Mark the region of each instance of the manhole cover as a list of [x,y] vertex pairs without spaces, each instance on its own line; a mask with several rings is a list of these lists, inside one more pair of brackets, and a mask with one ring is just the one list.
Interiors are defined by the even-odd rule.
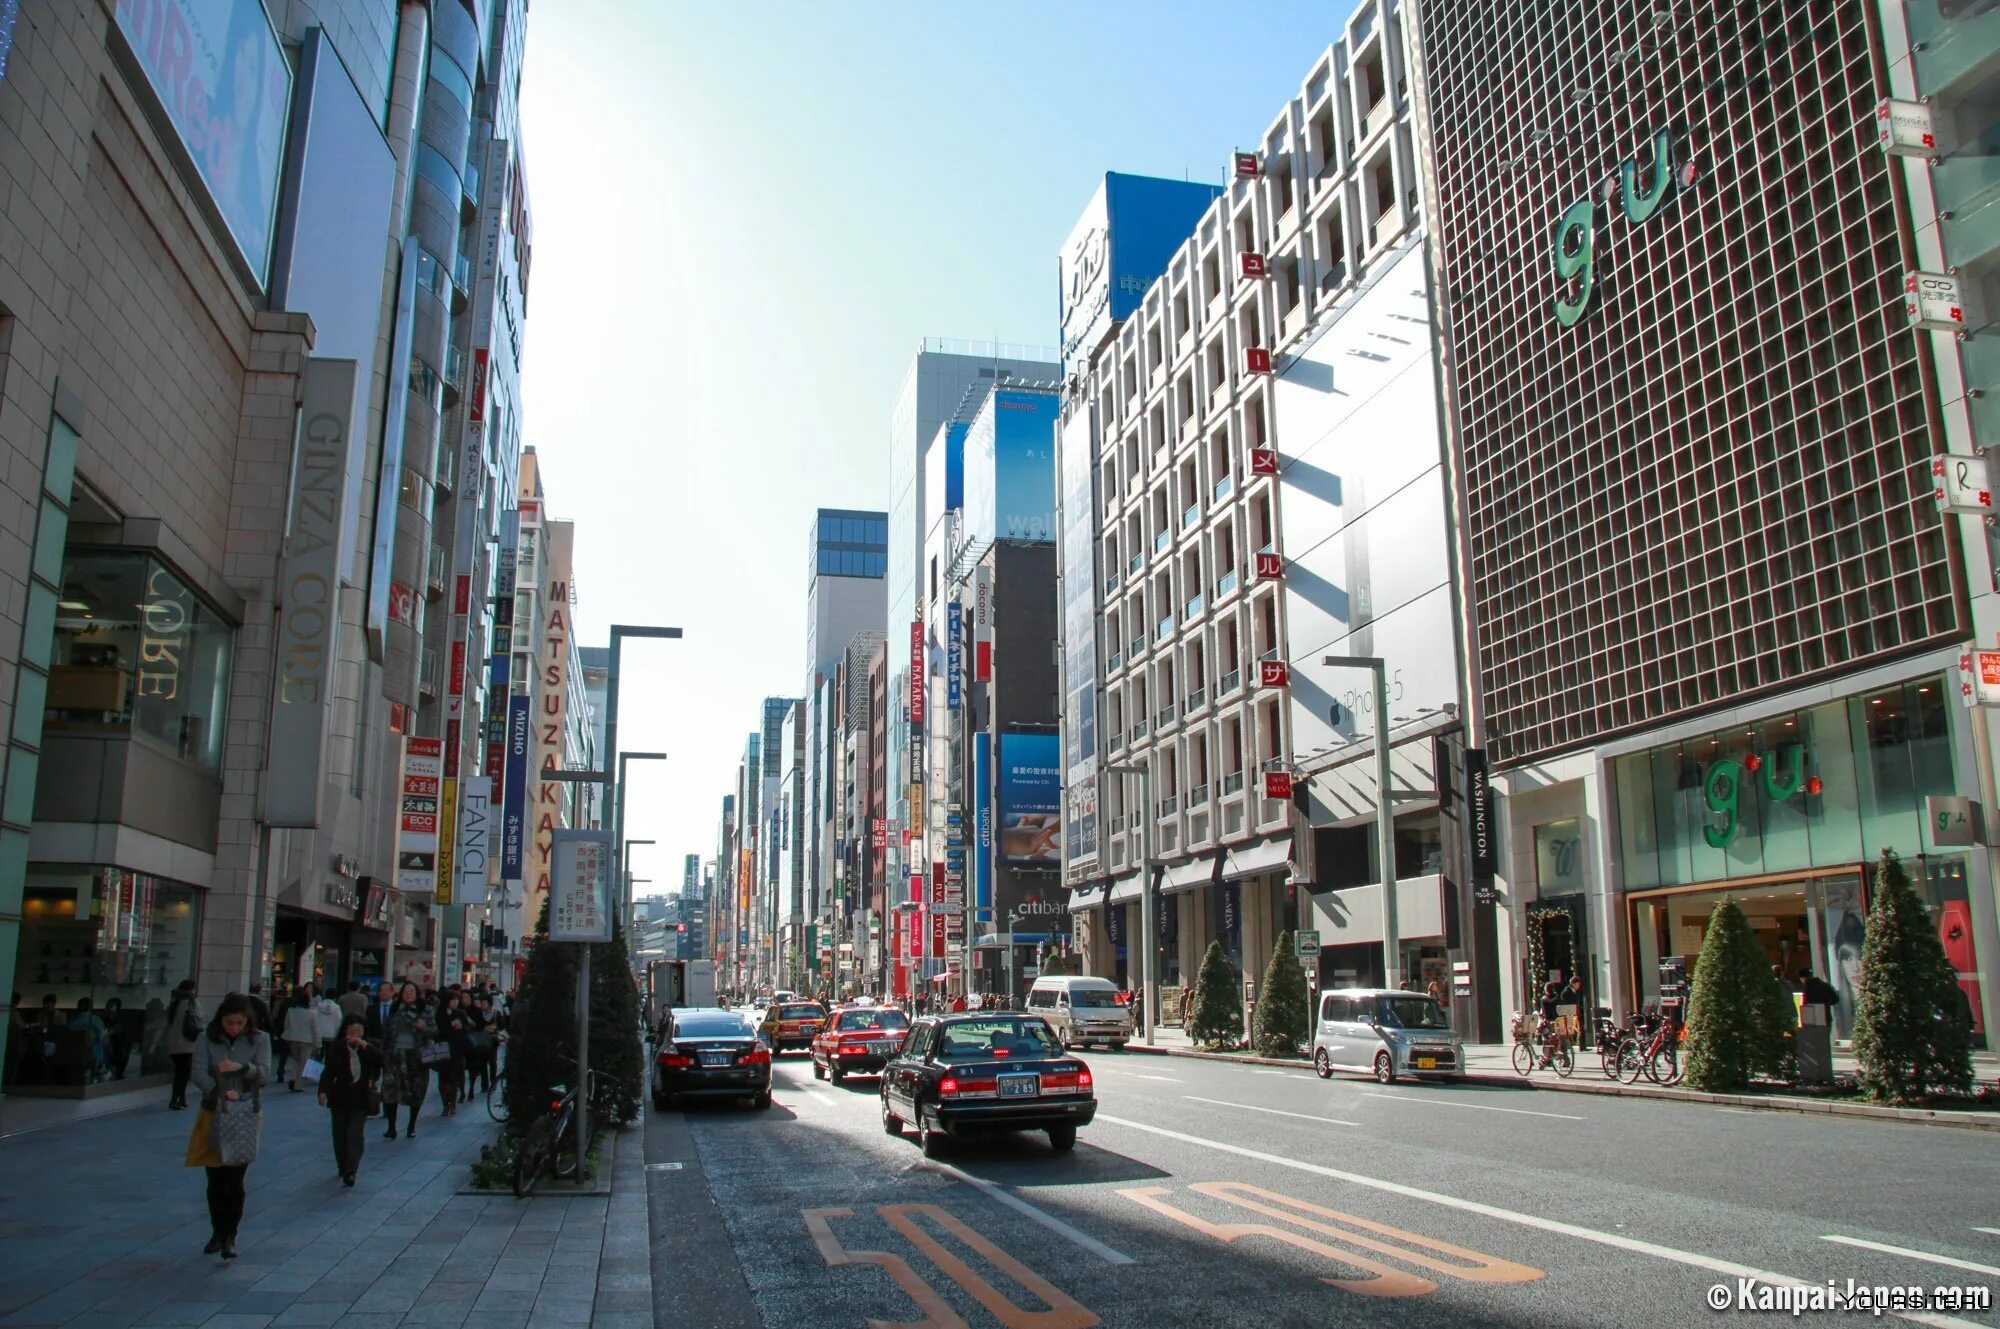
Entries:
[[680,1162],[661,1162],[645,1164],[645,1170],[649,1172],[662,1172],[682,1170],[684,1165]]

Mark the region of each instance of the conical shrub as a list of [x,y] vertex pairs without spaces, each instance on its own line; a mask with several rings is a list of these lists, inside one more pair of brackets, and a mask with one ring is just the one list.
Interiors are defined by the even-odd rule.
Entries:
[[1730,1092],[1746,1087],[1754,1075],[1782,1075],[1787,1062],[1796,1015],[1789,991],[1771,972],[1770,964],[1739,904],[1726,896],[1712,913],[1696,968],[1685,1030],[1685,1081],[1690,1087],[1709,1092]]
[[1306,1037],[1308,1000],[1304,973],[1294,952],[1293,934],[1288,931],[1280,934],[1265,973],[1253,1020],[1252,1043],[1259,1054],[1270,1057],[1295,1057]]
[[1198,985],[1189,1033],[1194,1042],[1212,1048],[1236,1046],[1242,1035],[1243,1018],[1240,992],[1235,971],[1219,942],[1212,942],[1206,953],[1198,978]]
[[1875,873],[1875,899],[1867,918],[1853,1047],[1863,1088],[1877,1100],[1902,1103],[1919,1100],[1939,1090],[1969,1091],[1972,1083],[1971,1032],[1963,1017],[1963,996],[1928,909],[1917,894],[1898,856],[1885,849]]

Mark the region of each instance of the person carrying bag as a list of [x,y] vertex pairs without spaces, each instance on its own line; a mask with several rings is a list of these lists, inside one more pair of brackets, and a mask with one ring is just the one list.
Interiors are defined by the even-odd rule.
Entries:
[[376,1083],[383,1066],[383,1055],[365,1041],[365,1021],[360,1017],[347,1017],[329,1055],[318,1093],[319,1103],[330,1110],[335,1163],[343,1184],[352,1188],[365,1151],[365,1121],[379,1106],[380,1092]]
[[254,1008],[246,995],[231,994],[223,1000],[192,1054],[191,1081],[200,1094],[200,1106],[190,1137],[184,1164],[207,1171],[207,1199],[213,1231],[203,1253],[219,1253],[225,1261],[236,1258],[235,1242],[244,1212],[246,1170],[257,1154],[261,1121],[261,1088],[270,1081],[272,1070],[270,1037],[254,1025]]

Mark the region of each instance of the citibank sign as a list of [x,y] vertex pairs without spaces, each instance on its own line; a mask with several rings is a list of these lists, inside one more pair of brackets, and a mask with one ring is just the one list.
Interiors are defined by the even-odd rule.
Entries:
[[1681,155],[1682,147],[1671,130],[1662,127],[1651,138],[1650,160],[1642,176],[1637,157],[1620,162],[1614,173],[1594,186],[1591,193],[1569,205],[1556,225],[1552,257],[1559,288],[1553,300],[1556,321],[1564,328],[1574,327],[1593,306],[1602,284],[1598,266],[1614,203],[1629,228],[1643,225],[1661,211],[1677,191],[1692,186],[1697,174],[1694,164]]

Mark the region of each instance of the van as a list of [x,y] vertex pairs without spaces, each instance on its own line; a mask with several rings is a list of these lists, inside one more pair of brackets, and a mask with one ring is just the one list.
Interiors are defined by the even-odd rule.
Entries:
[[1027,997],[1026,1010],[1045,1018],[1065,1046],[1100,1043],[1119,1051],[1133,1035],[1132,1009],[1118,1003],[1118,987],[1104,978],[1065,975],[1037,978]]
[[1441,1005],[1425,993],[1393,989],[1355,988],[1326,992],[1320,996],[1313,1042],[1313,1066],[1320,1079],[1330,1078],[1335,1070],[1368,1073],[1387,1085],[1400,1077],[1450,1079],[1464,1070],[1464,1050]]

